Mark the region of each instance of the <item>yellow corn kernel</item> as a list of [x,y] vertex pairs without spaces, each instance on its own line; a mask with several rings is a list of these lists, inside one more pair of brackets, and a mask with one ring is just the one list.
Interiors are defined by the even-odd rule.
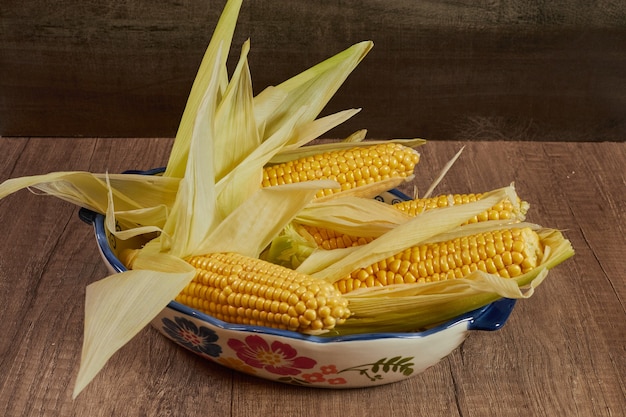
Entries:
[[[451,205],[464,204],[477,201],[483,194],[478,193],[476,194],[466,194],[442,195],[428,198],[411,200],[397,203],[393,207],[413,217],[421,213],[425,210],[444,207]],[[305,225],[303,228],[312,236],[313,236],[318,247],[328,250],[333,249],[364,245],[375,239],[371,237],[361,237],[344,234],[328,229]],[[515,219],[523,220],[527,209],[528,203],[524,201],[520,201],[520,210],[518,211],[508,199],[498,203],[491,208],[482,213],[475,216],[464,223],[462,225],[490,220],[507,219]],[[488,253],[492,252],[492,247],[486,248]]]
[[[525,227],[482,233],[471,236],[459,237],[448,241],[425,244],[409,248],[402,252],[364,268],[360,268],[333,284],[342,294],[361,287],[382,286],[401,283],[420,283],[465,277],[473,271],[478,270],[498,275],[504,278],[515,277],[525,273],[536,267],[540,260],[541,246],[538,234],[529,228]],[[488,245],[491,249],[487,250]]]
[[375,238],[369,237],[359,237],[341,233],[330,229],[320,228],[314,226],[302,225],[302,227],[315,241],[318,247],[328,250],[363,245],[372,241]]
[[[397,143],[385,143],[328,152],[302,158],[284,163],[264,167],[262,186],[267,187],[292,182],[308,181],[318,179],[330,179],[338,181],[343,191],[369,183],[379,181],[389,178],[405,178],[413,174],[415,166],[419,160],[419,153],[413,149]],[[340,191],[339,189],[325,189],[318,192],[317,197],[321,197]]]
[[[426,210],[474,202],[481,198],[482,193],[470,194],[450,194],[401,202],[394,205],[394,208],[402,211],[411,216],[415,216]],[[467,224],[490,220],[502,220],[516,218],[523,219],[528,205],[525,201],[519,201],[521,210],[518,211],[508,199],[505,199],[484,212],[479,214],[468,220],[465,224]]]
[[197,271],[196,276],[179,295],[175,300],[181,303],[229,323],[265,326],[306,333],[316,333],[332,329],[335,325],[344,323],[350,314],[347,300],[330,284],[322,280],[276,265],[257,259],[233,253],[218,253],[202,256],[194,256],[187,260]]

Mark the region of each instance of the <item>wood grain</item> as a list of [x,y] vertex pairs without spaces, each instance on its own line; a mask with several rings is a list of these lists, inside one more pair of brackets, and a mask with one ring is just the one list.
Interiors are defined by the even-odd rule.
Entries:
[[[364,111],[331,134],[338,138],[367,127],[372,137],[422,137],[433,140],[516,140],[623,141],[626,133],[626,51],[626,5],[618,0],[578,2],[564,0],[541,2],[528,0],[472,1],[353,0],[338,2],[319,0],[272,2],[259,0],[244,2],[231,54],[232,65],[244,40],[251,37],[250,65],[256,92],[282,81],[361,40],[372,39],[375,48],[330,103],[325,113],[356,107]],[[54,2],[4,0],[0,17],[0,136],[174,137],[197,68],[225,1],[122,0],[82,1],[58,0]]]
[[[145,329],[108,362],[107,366],[74,402],[70,395],[81,355],[84,286],[107,275],[98,255],[91,229],[77,218],[77,209],[66,202],[21,191],[0,201],[0,302],[4,329],[0,333],[0,415],[9,417],[136,416],[245,416],[326,415],[359,416],[520,416],[612,417],[626,414],[626,286],[625,233],[626,217],[626,143],[558,143],[430,141],[423,147],[415,181],[404,188],[425,190],[445,162],[464,145],[464,153],[436,190],[443,192],[485,191],[515,181],[519,193],[532,204],[528,220],[564,230],[577,252],[574,258],[557,267],[532,298],[519,302],[507,324],[497,332],[474,332],[462,346],[432,368],[403,382],[370,389],[324,390],[278,384],[240,374],[201,359],[169,342],[150,327]],[[122,171],[129,168],[146,168],[165,164],[172,139],[88,139],[0,138],[0,180],[58,170]]]

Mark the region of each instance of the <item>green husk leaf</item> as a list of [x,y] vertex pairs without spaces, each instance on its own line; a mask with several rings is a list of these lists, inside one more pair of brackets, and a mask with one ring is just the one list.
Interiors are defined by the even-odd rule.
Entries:
[[297,225],[292,222],[286,225],[279,235],[273,238],[268,248],[260,254],[260,259],[295,270],[311,253],[318,248],[312,236],[307,235],[306,231],[300,229]]

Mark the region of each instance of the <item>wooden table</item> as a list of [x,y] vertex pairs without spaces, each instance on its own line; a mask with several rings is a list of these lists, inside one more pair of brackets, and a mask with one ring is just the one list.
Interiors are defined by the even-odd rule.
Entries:
[[[422,158],[413,185],[424,191],[444,163],[465,144],[463,155],[437,189],[441,192],[484,191],[515,182],[519,193],[532,204],[529,221],[564,230],[577,252],[575,257],[553,270],[532,298],[519,302],[506,325],[497,332],[474,332],[462,346],[431,369],[404,382],[369,389],[323,390],[277,384],[247,376],[201,359],[167,341],[153,329],[148,327],[112,358],[105,368],[76,400],[70,399],[81,350],[85,285],[108,275],[98,255],[91,228],[78,219],[76,207],[54,198],[37,196],[23,190],[0,201],[0,301],[3,326],[0,336],[0,415],[7,416],[278,416],[542,416],[626,416],[626,143],[589,143],[503,142],[430,142],[421,148]],[[62,170],[121,171],[130,168],[144,169],[165,164],[172,141],[168,139],[90,139],[0,138],[0,181],[14,177]]]

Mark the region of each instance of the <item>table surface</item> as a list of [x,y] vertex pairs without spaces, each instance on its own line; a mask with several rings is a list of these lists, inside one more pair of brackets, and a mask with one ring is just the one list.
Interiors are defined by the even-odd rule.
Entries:
[[[485,191],[515,182],[519,194],[532,204],[527,220],[563,230],[577,254],[553,271],[530,299],[520,301],[505,326],[495,332],[473,332],[460,348],[423,373],[402,382],[366,389],[324,390],[273,383],[238,373],[204,360],[169,342],[152,328],[147,328],[117,353],[77,399],[70,398],[81,352],[85,286],[108,275],[99,257],[91,228],[80,221],[75,206],[51,197],[38,196],[23,190],[0,201],[0,298],[3,326],[0,336],[0,415],[7,416],[270,416],[464,416],[626,416],[626,143],[516,142],[445,142],[429,142],[420,149],[422,156],[414,181],[405,187],[425,191],[439,170],[463,145],[464,153],[437,188],[440,193]],[[61,170],[77,170],[118,172],[131,168],[144,169],[165,164],[172,139],[0,138],[0,180]]]

